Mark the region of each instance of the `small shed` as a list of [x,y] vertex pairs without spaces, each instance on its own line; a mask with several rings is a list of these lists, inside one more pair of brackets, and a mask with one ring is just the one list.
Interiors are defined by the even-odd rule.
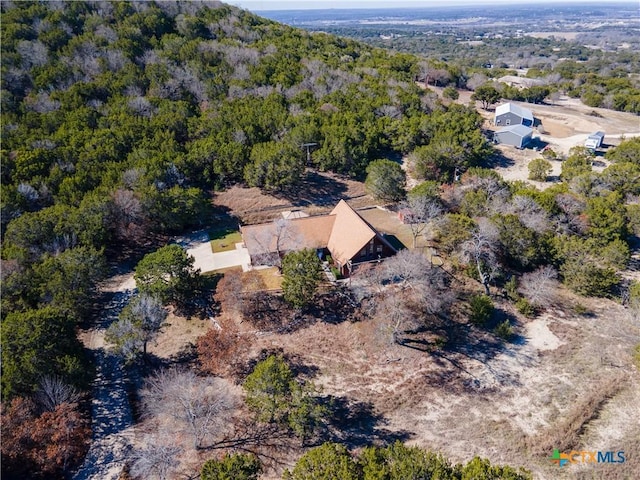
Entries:
[[585,142],[585,147],[589,148],[590,149],[594,149],[599,148],[602,144],[604,140],[605,134],[604,132],[598,131],[588,137]]
[[534,126],[534,117],[532,111],[526,108],[515,105],[511,103],[507,103],[496,107],[494,121],[495,125],[499,126],[522,125],[530,127]]
[[533,129],[527,126],[521,125],[512,125],[501,128],[494,135],[494,143],[501,143],[514,146],[518,148],[524,148],[532,139]]

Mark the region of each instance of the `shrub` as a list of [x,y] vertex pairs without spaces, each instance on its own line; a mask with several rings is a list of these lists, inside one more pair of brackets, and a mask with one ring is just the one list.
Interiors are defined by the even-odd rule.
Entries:
[[536,314],[536,310],[534,306],[525,298],[520,298],[516,303],[516,307],[519,313],[523,314],[527,317],[534,317]]
[[586,316],[590,313],[588,308],[582,304],[581,303],[577,303],[574,307],[574,311],[577,315]]
[[637,344],[635,347],[633,357],[633,362],[638,369],[640,369],[640,344]]
[[552,169],[552,164],[543,158],[538,158],[529,162],[528,168],[529,172],[528,178],[531,180],[543,182],[547,180],[547,176],[551,173]]
[[508,320],[504,320],[504,321],[497,325],[494,330],[494,334],[499,337],[506,341],[508,341],[513,337],[514,333],[513,328]]
[[549,148],[545,148],[542,152],[542,156],[544,159],[549,160],[555,159],[557,158],[557,154],[556,153],[553,149]]
[[256,480],[261,470],[261,466],[258,458],[251,454],[237,454],[231,455],[227,454],[224,458],[220,460],[212,459],[205,462],[201,470],[201,480]]
[[518,292],[518,282],[516,277],[512,276],[505,284],[505,289],[507,297],[513,302],[517,302],[521,298]]
[[492,301],[488,295],[478,295],[471,297],[470,302],[471,313],[470,318],[471,322],[477,325],[485,325],[491,317],[494,310],[494,306]]
[[447,98],[452,100],[456,100],[459,98],[459,94],[456,88],[455,88],[451,86],[447,86],[449,87],[444,88],[442,93],[444,98]]

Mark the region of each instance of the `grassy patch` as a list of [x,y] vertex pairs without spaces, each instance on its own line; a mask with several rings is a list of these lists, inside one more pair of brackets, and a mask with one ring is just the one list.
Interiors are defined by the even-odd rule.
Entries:
[[635,347],[633,357],[633,361],[635,365],[639,370],[640,368],[640,344],[637,344]]
[[240,266],[232,266],[234,267],[229,267],[211,271],[202,273],[202,276],[211,277],[221,276],[222,275],[228,272],[233,271],[237,271],[242,272],[242,267]]
[[252,272],[257,275],[259,275],[264,283],[264,289],[269,290],[281,289],[282,285],[282,278],[277,267],[272,267],[267,269],[253,270]]
[[208,231],[212,250],[215,253],[234,250],[236,243],[242,243],[242,238],[241,233],[235,229],[229,228],[224,229],[217,229]]
[[622,378],[614,377],[601,382],[579,401],[575,405],[567,414],[563,415],[563,419],[547,430],[529,440],[529,447],[533,453],[540,455],[558,448],[561,452],[579,447],[580,438],[588,423],[598,417],[606,402],[620,391],[622,383]]

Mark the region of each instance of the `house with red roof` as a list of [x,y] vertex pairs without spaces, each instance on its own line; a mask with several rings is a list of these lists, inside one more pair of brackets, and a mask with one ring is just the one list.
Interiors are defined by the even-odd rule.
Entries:
[[329,214],[313,216],[291,215],[270,223],[251,225],[240,227],[244,243],[248,250],[253,265],[276,265],[286,253],[307,248],[316,249],[320,258],[330,257],[343,276],[348,276],[356,264],[393,256],[397,251],[386,238],[365,220],[346,201],[341,200]]

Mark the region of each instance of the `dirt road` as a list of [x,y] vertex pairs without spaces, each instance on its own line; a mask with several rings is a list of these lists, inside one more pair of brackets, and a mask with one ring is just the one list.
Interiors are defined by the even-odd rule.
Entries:
[[116,320],[120,312],[134,292],[135,286],[132,274],[114,276],[104,283],[102,289],[104,307],[101,315],[90,329],[81,333],[80,337],[86,347],[92,351],[96,365],[96,377],[93,383],[94,396],[92,404],[92,444],[83,464],[72,478],[75,480],[115,480],[119,478],[134,439],[133,419],[126,389],[124,372],[119,358],[109,353],[105,347],[104,334],[109,325]]

